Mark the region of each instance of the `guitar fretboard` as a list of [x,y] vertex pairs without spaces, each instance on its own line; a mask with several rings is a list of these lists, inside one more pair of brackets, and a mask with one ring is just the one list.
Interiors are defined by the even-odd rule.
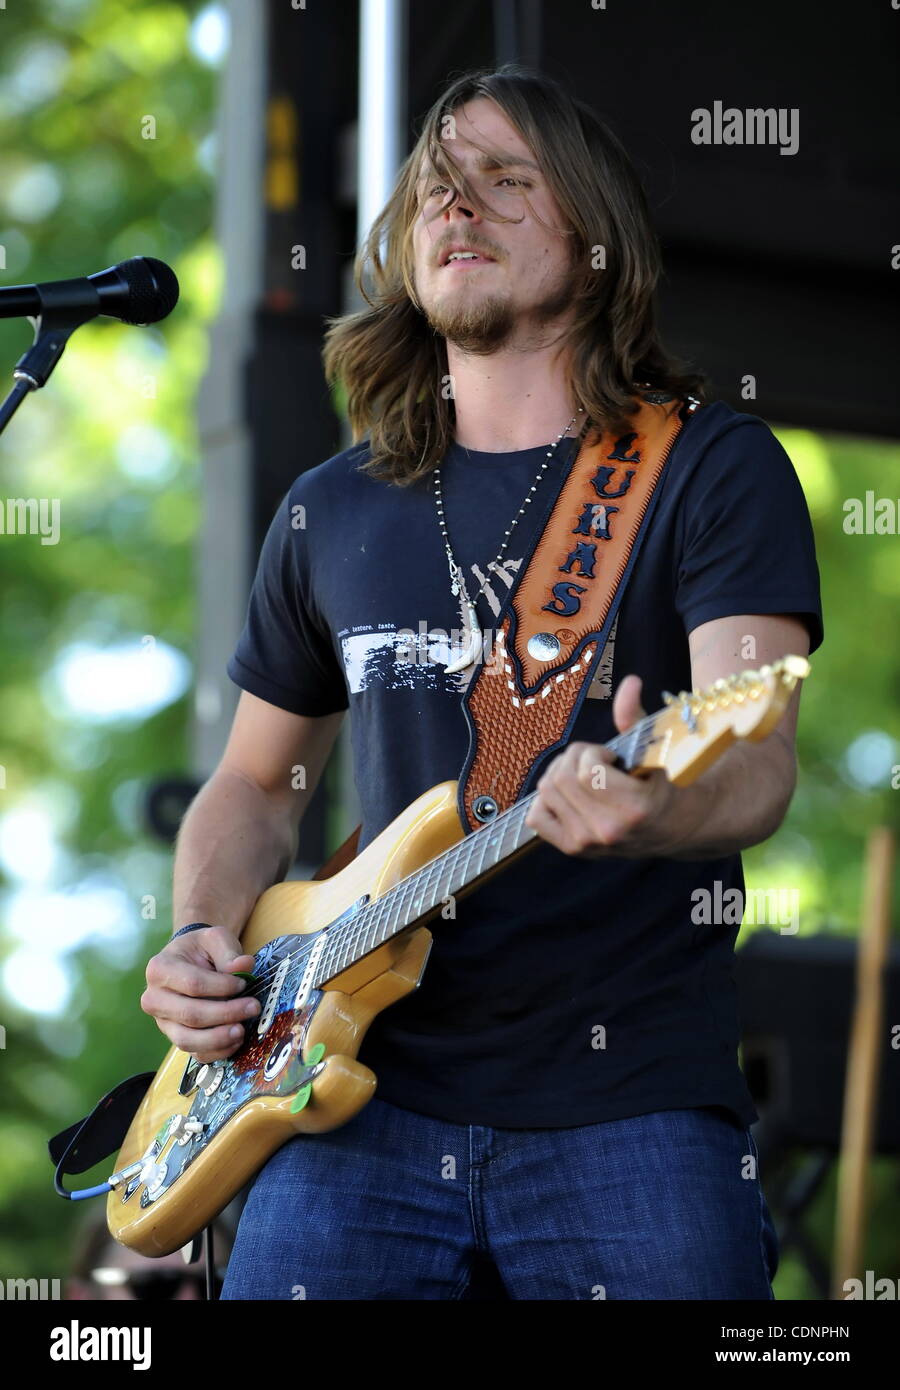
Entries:
[[[315,988],[319,988],[354,963],[446,903],[472,889],[490,872],[533,847],[538,838],[537,832],[525,823],[528,810],[538,793],[532,792],[480,829],[468,835],[426,865],[398,883],[380,898],[362,907],[354,916],[327,929],[327,942],[316,968]],[[618,766],[630,773],[641,766],[658,717],[652,714],[637,722],[626,734],[616,736],[605,745],[617,755]]]

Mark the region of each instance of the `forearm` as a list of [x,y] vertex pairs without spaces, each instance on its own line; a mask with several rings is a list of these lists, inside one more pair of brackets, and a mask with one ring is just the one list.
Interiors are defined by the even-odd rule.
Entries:
[[666,857],[687,860],[713,859],[735,853],[766,840],[778,829],[787,811],[796,783],[796,761],[793,748],[777,731],[759,744],[743,742],[734,745],[691,786],[676,789],[667,816],[674,843],[666,852]]
[[201,789],[185,816],[178,835],[173,872],[173,929],[197,920],[225,926],[239,934],[262,891],[283,879],[295,857],[297,845],[297,816],[285,802],[276,802],[252,782],[235,773],[220,768]]

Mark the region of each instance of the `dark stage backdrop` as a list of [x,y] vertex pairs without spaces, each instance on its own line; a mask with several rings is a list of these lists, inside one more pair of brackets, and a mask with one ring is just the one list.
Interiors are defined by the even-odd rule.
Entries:
[[[620,136],[642,175],[662,243],[665,269],[659,312],[666,343],[710,374],[714,396],[774,423],[889,438],[900,433],[900,406],[895,381],[900,199],[897,190],[896,35],[900,17],[885,1],[860,3],[833,21],[815,0],[759,0],[751,6],[723,6],[720,0],[635,0],[596,7],[585,0],[458,0],[448,6],[409,0],[406,31],[407,153],[421,117],[455,74],[513,59],[552,73],[597,110]],[[358,6],[344,2],[304,13],[270,0],[266,46],[266,189],[263,284],[254,318],[243,386],[251,449],[245,567],[250,575],[269,520],[293,477],[344,447],[337,411],[324,382],[320,360],[324,318],[347,307],[348,276],[356,244],[355,149],[358,81]],[[715,121],[716,107],[743,112],[770,108],[784,115],[780,144],[694,143],[699,110]],[[304,839],[309,857],[320,860],[328,847],[327,808],[353,801],[352,785],[325,779],[307,814]],[[296,247],[303,246],[308,271],[296,273]]]

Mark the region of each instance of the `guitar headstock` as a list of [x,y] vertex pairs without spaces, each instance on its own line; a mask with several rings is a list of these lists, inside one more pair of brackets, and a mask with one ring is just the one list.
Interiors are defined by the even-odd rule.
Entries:
[[758,741],[768,736],[781,720],[796,683],[810,674],[810,664],[804,657],[788,655],[755,671],[746,670],[716,682],[706,690],[675,695],[664,693],[665,706],[654,718],[653,736],[641,760],[640,769],[663,768],[672,782],[685,786],[693,781],[733,742],[739,739]]

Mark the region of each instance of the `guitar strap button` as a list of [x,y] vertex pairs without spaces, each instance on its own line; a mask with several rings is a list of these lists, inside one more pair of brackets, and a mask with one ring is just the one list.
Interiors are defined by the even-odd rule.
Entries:
[[499,811],[499,807],[494,798],[483,794],[475,797],[472,806],[473,816],[482,823],[487,823],[495,819]]

